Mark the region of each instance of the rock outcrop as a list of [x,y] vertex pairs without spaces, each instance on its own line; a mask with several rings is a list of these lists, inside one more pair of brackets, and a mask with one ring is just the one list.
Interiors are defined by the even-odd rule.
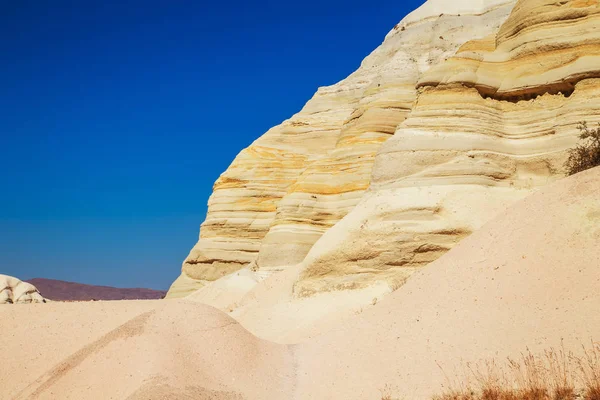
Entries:
[[[369,186],[356,206],[317,240],[303,261],[253,286],[248,271],[231,275],[196,292],[190,299],[212,305],[228,312],[248,329],[261,337],[283,343],[298,343],[327,331],[369,308],[403,285],[412,275],[450,250],[512,204],[564,176],[563,163],[569,149],[577,142],[579,121],[600,122],[600,80],[598,55],[600,50],[600,3],[596,1],[564,1],[520,0],[489,35],[465,42],[454,54],[420,74],[416,83],[416,99],[393,135],[378,149],[372,169]],[[440,4],[428,1],[419,11],[436,9]],[[260,280],[263,270],[259,268],[253,279]],[[437,11],[454,6],[447,3]]]
[[465,43],[454,56],[426,71],[418,81],[419,94],[410,114],[378,152],[373,170],[370,188],[357,207],[318,241],[304,261],[304,267],[294,287],[296,296],[306,296],[328,290],[361,288],[384,280],[395,290],[416,270],[433,261],[515,201],[536,189],[564,176],[562,166],[568,150],[577,142],[579,121],[600,121],[600,11],[599,1],[581,1],[520,0],[507,20],[495,34]]
[[600,121],[600,11],[598,0],[522,0],[515,2],[481,1],[467,4],[430,1],[404,19],[388,35],[382,45],[364,60],[359,70],[335,86],[320,89],[300,113],[265,134],[240,154],[216,184],[200,239],[184,263],[181,277],[173,284],[168,296],[181,296],[244,267],[256,271],[258,280],[291,265],[301,265],[293,290],[297,298],[333,290],[361,289],[384,281],[393,291],[418,269],[435,260],[512,203],[564,175],[562,168],[567,152],[577,141],[577,123],[584,121]]
[[[583,354],[580,344],[600,338],[600,246],[600,166],[562,180],[561,166],[567,150],[576,142],[576,123],[600,121],[600,76],[597,59],[600,49],[600,8],[597,0],[519,0],[509,16],[510,5],[485,0],[428,1],[418,12],[406,18],[386,41],[424,25],[430,30],[448,18],[467,18],[479,30],[490,29],[492,35],[464,43],[455,54],[431,69],[425,61],[414,80],[414,102],[406,109],[393,136],[379,147],[371,167],[366,163],[347,176],[334,156],[339,142],[353,112],[370,96],[358,89],[323,89],[310,104],[314,111],[298,114],[311,121],[304,130],[288,121],[245,150],[217,183],[199,245],[191,253],[182,275],[172,288],[173,297],[203,286],[184,300],[71,303],[61,302],[23,307],[0,307],[1,321],[14,321],[0,345],[0,352],[11,366],[0,370],[0,399],[120,399],[209,398],[217,400],[374,399],[385,397],[426,400],[447,389],[466,367],[489,377],[489,362],[520,357],[528,348],[534,355],[559,346],[573,359],[597,365],[594,354]],[[316,203],[328,210],[320,196],[333,196],[322,228],[341,218],[318,239],[316,208],[293,208],[306,195],[318,197]],[[33,299],[37,292],[14,278],[0,276],[1,299]],[[270,255],[279,234],[295,232],[293,220],[312,221],[308,230],[297,229],[280,260]],[[377,147],[365,139],[373,136],[377,120],[364,117],[370,127],[358,135],[357,159]],[[312,118],[334,119],[335,113],[348,113],[345,120],[323,125],[322,139]],[[389,125],[392,117],[375,107],[365,107],[363,116],[373,112]],[[362,199],[349,212],[338,212],[349,199],[362,192]],[[215,308],[191,300],[210,302],[223,309],[240,302],[230,317]],[[341,187],[349,183],[352,195],[318,192]],[[316,242],[301,262],[295,263],[312,239]],[[257,283],[265,275],[287,264],[295,264]],[[464,31],[453,23],[446,26],[449,35]],[[354,166],[348,145],[347,168]],[[268,336],[294,345],[264,340]],[[368,186],[361,183],[369,168]],[[262,333],[260,339],[243,328]],[[358,312],[348,313],[351,302]],[[439,15],[441,9],[456,16]]]
[[474,38],[483,38],[495,32],[508,15],[515,2],[503,0],[490,0],[473,2],[430,0],[398,24],[387,36],[383,44],[364,60],[360,68],[346,79],[330,87],[321,88],[299,113],[266,133],[238,155],[230,167],[215,183],[206,220],[202,225],[199,240],[183,264],[182,274],[170,289],[168,297],[184,296],[208,283],[246,267],[256,270],[264,277],[287,266],[301,262],[317,240],[354,208],[370,185],[375,156],[382,143],[389,139],[411,111],[417,98],[417,84],[430,67],[453,55],[460,46]]
[[35,286],[29,283],[21,281],[19,279],[9,276],[0,274],[0,304],[13,304],[36,303],[45,303],[46,301],[39,292]]

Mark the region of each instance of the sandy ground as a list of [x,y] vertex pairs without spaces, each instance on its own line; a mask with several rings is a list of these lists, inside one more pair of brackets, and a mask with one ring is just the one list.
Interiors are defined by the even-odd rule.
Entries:
[[110,302],[64,303],[44,304],[48,307],[3,307],[0,311],[0,318],[7,323],[0,349],[4,361],[9,368],[0,368],[0,399],[196,399],[281,398],[284,389],[289,390],[295,380],[292,374],[293,361],[290,350],[283,346],[259,340],[250,334],[234,320],[212,307],[183,301],[115,301]]
[[255,288],[242,298],[230,314],[252,333],[261,338],[283,344],[294,344],[308,341],[329,331],[347,319],[353,319],[391,293],[390,287],[384,282],[361,290],[326,292],[307,298],[298,298],[293,295],[293,285],[297,278],[302,265],[297,265],[283,271],[258,284]]
[[[282,345],[256,338],[228,315],[214,308],[186,300],[40,304],[0,306],[3,334],[0,350],[6,368],[0,368],[0,399],[337,399],[352,400],[379,399],[386,385],[397,398],[424,399],[441,390],[460,363],[517,355],[527,347],[535,352],[565,342],[566,347],[574,350],[600,335],[600,246],[600,167],[547,187],[517,204],[410,279],[406,285],[362,313],[341,318],[328,332],[297,345]],[[292,314],[272,313],[273,327],[296,323]]]

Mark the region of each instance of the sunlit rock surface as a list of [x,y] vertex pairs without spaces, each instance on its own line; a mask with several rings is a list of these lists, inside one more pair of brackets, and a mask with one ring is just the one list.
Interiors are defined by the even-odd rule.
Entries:
[[574,1],[520,0],[498,32],[483,39],[473,40],[461,46],[456,55],[428,70],[418,81],[419,95],[408,118],[399,126],[394,136],[384,144],[377,154],[370,188],[356,208],[318,241],[304,262],[305,266],[294,288],[295,295],[304,296],[328,290],[361,288],[383,279],[396,289],[417,269],[436,259],[509,205],[538,188],[564,176],[562,166],[568,149],[576,145],[579,121],[600,121],[600,11],[597,1]]
[[317,240],[354,208],[370,185],[375,155],[383,143],[390,138],[412,109],[417,98],[417,84],[430,67],[452,56],[461,45],[474,38],[483,38],[495,32],[508,15],[515,2],[497,1],[462,2],[429,1],[396,26],[387,36],[383,44],[365,59],[357,71],[338,84],[320,89],[299,113],[266,133],[238,155],[232,164],[215,183],[206,219],[201,228],[200,239],[183,264],[182,274],[171,287],[168,297],[180,297],[244,267],[250,267],[264,277],[287,266],[301,262]]
[[36,287],[31,284],[10,276],[0,274],[0,304],[13,304],[36,303],[45,303],[46,301],[37,290]]

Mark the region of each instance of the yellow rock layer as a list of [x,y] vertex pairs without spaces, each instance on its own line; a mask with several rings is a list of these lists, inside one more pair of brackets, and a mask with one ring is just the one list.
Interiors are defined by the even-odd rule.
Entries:
[[562,166],[568,150],[576,144],[579,121],[600,122],[600,9],[597,1],[576,1],[520,0],[496,35],[466,43],[454,56],[427,71],[419,80],[419,96],[411,112],[390,140],[386,141],[377,154],[369,190],[363,197],[357,207],[318,241],[303,262],[303,270],[294,286],[295,295],[302,296],[332,290],[361,288],[383,280],[395,289],[419,268],[438,258],[462,239],[514,202],[539,187],[564,176]]
[[238,155],[232,164],[215,184],[206,219],[201,228],[200,239],[184,262],[181,276],[171,287],[168,297],[183,296],[200,287],[244,267],[249,267],[265,274],[301,262],[316,241],[355,207],[370,184],[373,165],[377,151],[405,119],[412,108],[417,96],[416,84],[421,76],[433,65],[451,56],[468,40],[489,35],[504,21],[513,5],[512,1],[490,0],[468,5],[429,0],[423,7],[407,17],[388,34],[384,43],[365,59],[357,71],[338,84],[320,89],[299,113],[266,133]]

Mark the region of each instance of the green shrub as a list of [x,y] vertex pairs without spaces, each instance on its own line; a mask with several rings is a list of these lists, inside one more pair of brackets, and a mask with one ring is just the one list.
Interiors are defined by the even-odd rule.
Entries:
[[597,166],[600,166],[600,122],[595,129],[589,128],[586,122],[582,122],[578,126],[580,133],[579,137],[581,141],[577,146],[569,151],[569,156],[565,164],[565,168],[568,175],[572,175]]

